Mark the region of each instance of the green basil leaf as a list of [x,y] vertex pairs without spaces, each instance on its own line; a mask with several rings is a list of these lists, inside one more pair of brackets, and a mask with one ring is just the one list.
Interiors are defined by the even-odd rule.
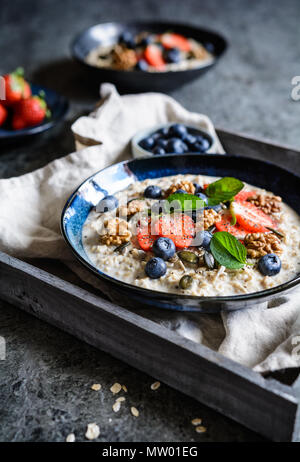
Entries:
[[[175,193],[170,195],[167,199],[168,202],[173,206],[175,210],[182,211],[195,210],[203,208],[205,205],[204,201],[202,200],[198,197],[190,194],[185,194]],[[176,203],[178,204],[176,207]]]
[[210,244],[210,248],[213,255],[219,264],[231,269],[238,269],[243,267],[246,263],[247,251],[245,247],[233,236],[229,233],[225,232],[218,232],[214,234]]
[[[225,177],[212,183],[206,188],[205,192],[209,199],[209,205],[215,205],[218,203],[227,201],[232,200],[234,196],[240,192],[244,188],[244,183],[236,178],[230,177]],[[210,204],[210,201],[215,202]]]

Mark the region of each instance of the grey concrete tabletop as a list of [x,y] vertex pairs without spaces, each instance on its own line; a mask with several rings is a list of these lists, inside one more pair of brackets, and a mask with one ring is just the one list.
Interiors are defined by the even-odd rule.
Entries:
[[[228,39],[230,46],[226,54],[216,67],[199,79],[175,91],[172,95],[188,109],[208,114],[218,127],[262,137],[300,148],[299,126],[300,104],[291,98],[292,78],[300,73],[299,15],[300,5],[297,0],[276,1],[194,0],[148,0],[105,0],[97,1],[63,0],[15,0],[9,3],[2,0],[0,6],[0,76],[18,66],[24,66],[29,79],[59,91],[70,100],[71,105],[67,120],[45,134],[25,143],[0,147],[0,177],[4,178],[29,172],[75,149],[69,126],[83,112],[91,110],[97,99],[97,88],[91,87],[80,69],[70,58],[69,45],[74,35],[90,25],[110,20],[153,19],[179,20],[217,30]],[[150,386],[154,379],[1,301],[0,303],[0,335],[5,338],[7,347],[6,360],[0,362],[0,441],[64,441],[69,433],[74,432],[77,440],[84,440],[86,425],[96,421],[102,430],[98,441],[261,441],[260,436],[162,384],[158,390],[152,391]],[[114,400],[110,388],[116,381],[128,387],[125,403],[117,414],[112,411]],[[197,434],[190,420],[195,418],[201,418],[208,431]],[[130,406],[136,406],[141,414],[136,418],[130,414]],[[90,390],[93,383],[101,383],[101,391]]]

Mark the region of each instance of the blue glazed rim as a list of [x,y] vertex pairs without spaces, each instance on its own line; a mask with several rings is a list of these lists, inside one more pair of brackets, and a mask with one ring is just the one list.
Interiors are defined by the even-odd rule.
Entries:
[[[169,305],[158,302],[159,307],[176,310],[200,311],[187,305],[181,308],[179,304],[172,305],[178,299],[194,301],[199,305],[202,303],[206,305],[218,304],[226,306],[227,303],[240,305],[244,302],[251,301],[251,305],[260,303],[277,295],[291,290],[297,286],[300,282],[300,273],[294,278],[286,282],[272,288],[257,292],[228,296],[198,296],[156,291],[132,285],[116,279],[104,273],[97,269],[88,261],[83,258],[70,241],[66,231],[64,221],[66,212],[76,197],[79,190],[95,176],[113,167],[126,165],[135,163],[151,161],[154,158],[140,158],[127,160],[107,167],[96,172],[81,183],[68,199],[62,211],[60,224],[63,237],[77,259],[89,270],[100,279],[103,279],[109,283],[131,292],[133,299],[139,295],[146,297],[152,296],[153,301],[149,301],[149,305],[155,305],[155,299],[159,299],[164,301],[170,301]],[[233,159],[259,163],[267,167],[275,168],[284,174],[290,176],[300,184],[300,176],[271,162],[242,156],[227,154],[225,159]],[[189,153],[191,154],[177,155],[171,154],[169,155],[155,156],[155,159],[160,158],[169,159],[191,156],[200,158],[211,158],[224,160],[224,154],[205,154]]]
[[34,84],[30,84],[33,95],[38,95],[40,91],[44,91],[47,104],[49,106],[51,113],[50,119],[45,121],[38,125],[33,127],[29,127],[21,130],[12,130],[0,128],[0,140],[9,140],[18,139],[38,134],[47,130],[51,128],[64,118],[69,108],[69,103],[67,99],[53,90],[39,85]]

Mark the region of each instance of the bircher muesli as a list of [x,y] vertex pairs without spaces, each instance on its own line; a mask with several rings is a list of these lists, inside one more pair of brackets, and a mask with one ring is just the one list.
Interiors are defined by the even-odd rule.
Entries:
[[296,212],[273,193],[245,183],[236,178],[228,177],[218,178],[207,176],[186,174],[134,182],[128,188],[114,195],[103,198],[89,214],[82,231],[82,238],[85,251],[92,264],[102,272],[114,278],[139,287],[157,291],[198,296],[221,296],[251,293],[271,288],[294,278],[300,272],[300,218]]

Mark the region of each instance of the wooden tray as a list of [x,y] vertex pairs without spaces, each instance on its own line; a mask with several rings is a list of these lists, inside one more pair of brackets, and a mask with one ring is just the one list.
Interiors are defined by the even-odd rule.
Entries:
[[[94,346],[143,371],[163,382],[209,406],[255,431],[275,441],[298,441],[300,433],[299,403],[300,399],[300,381],[298,369],[289,369],[270,374],[264,377],[241,365],[154,322],[109,301],[107,297],[84,283],[59,262],[40,261],[31,264],[0,253],[0,297],[43,320],[52,324]],[[260,158],[271,161],[300,174],[300,152],[292,149],[236,134],[218,130],[221,142],[228,153]]]

